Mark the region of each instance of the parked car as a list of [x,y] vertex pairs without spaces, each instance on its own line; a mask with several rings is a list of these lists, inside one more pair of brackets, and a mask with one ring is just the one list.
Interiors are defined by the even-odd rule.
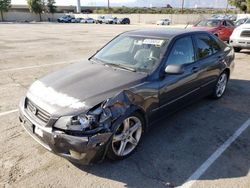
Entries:
[[130,19],[128,18],[117,18],[115,22],[115,23],[120,24],[130,24]]
[[236,21],[237,20],[237,16],[235,15],[221,14],[214,14],[216,15],[212,15],[211,18],[216,19],[227,19],[232,21]]
[[61,17],[56,20],[60,23],[71,23],[71,20],[76,18],[74,18],[74,17],[70,15],[66,15],[66,16]]
[[170,19],[166,18],[167,19],[162,19],[156,22],[157,25],[170,25],[171,23]]
[[73,18],[72,20],[71,18],[71,23],[82,23],[80,22],[84,19],[82,18]]
[[239,52],[243,49],[250,49],[250,20],[249,18],[246,22],[235,29],[230,38],[230,45],[234,47],[235,52]]
[[81,23],[95,23],[95,20],[92,18],[86,18],[82,20]]
[[25,130],[38,142],[43,146],[54,153],[75,162],[87,164],[99,161],[107,157],[113,160],[124,159],[133,153],[140,142],[146,130],[158,120],[189,104],[193,101],[209,95],[216,99],[221,98],[225,92],[229,78],[234,66],[234,55],[233,48],[226,44],[210,33],[202,31],[195,31],[184,29],[146,29],[127,32],[119,35],[86,61],[71,65],[34,82],[29,89],[26,96],[20,101],[20,120]]
[[114,18],[111,16],[99,16],[96,20],[97,25],[99,23],[100,24],[105,23],[106,24],[110,24],[117,23],[117,18],[116,17]]
[[234,23],[230,20],[220,19],[204,19],[206,20],[202,20],[196,24],[195,24],[193,28],[195,29],[207,31],[212,33],[216,36],[220,38],[221,40],[225,41],[229,41],[229,39],[235,27]]
[[113,24],[117,23],[118,19],[117,17],[106,16],[104,20],[104,23],[109,24]]
[[247,18],[243,18],[239,19],[235,22],[235,26],[237,27],[247,22],[249,18],[245,17]]

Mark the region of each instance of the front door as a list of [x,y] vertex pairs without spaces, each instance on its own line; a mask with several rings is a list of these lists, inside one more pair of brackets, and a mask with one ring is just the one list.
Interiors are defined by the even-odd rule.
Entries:
[[180,38],[175,41],[169,54],[165,66],[172,64],[182,64],[184,68],[184,73],[176,75],[166,74],[164,78],[160,82],[159,96],[160,100],[160,108],[162,112],[167,113],[171,113],[175,109],[184,105],[190,98],[194,94],[198,92],[200,86],[197,80],[200,70],[199,64],[196,60],[194,49],[194,44],[193,40],[191,36],[187,36]]

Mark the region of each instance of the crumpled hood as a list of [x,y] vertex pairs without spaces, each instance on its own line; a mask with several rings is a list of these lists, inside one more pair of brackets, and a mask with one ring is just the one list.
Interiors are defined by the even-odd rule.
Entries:
[[137,73],[113,68],[96,63],[92,63],[88,61],[74,64],[63,69],[48,75],[43,78],[38,80],[32,84],[26,96],[35,104],[44,110],[56,117],[67,115],[74,115],[77,113],[81,113],[96,105],[119,92],[141,82],[146,76],[146,74]]

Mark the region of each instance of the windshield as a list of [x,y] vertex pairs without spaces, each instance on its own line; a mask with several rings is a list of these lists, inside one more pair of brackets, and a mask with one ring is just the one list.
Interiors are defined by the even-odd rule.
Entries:
[[144,37],[132,36],[119,36],[107,45],[93,57],[95,61],[98,60],[107,65],[125,68],[135,71],[144,72],[149,72],[154,69],[163,55],[168,44],[168,39],[160,39]]
[[197,25],[196,23],[196,26],[201,27],[216,27],[220,25],[220,20],[204,20],[200,21]]
[[245,23],[247,19],[241,19],[235,22],[236,27],[237,26],[241,25]]

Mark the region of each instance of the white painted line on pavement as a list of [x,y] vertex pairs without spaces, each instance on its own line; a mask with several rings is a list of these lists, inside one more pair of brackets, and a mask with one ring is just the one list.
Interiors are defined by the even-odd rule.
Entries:
[[205,172],[221,155],[238,137],[242,134],[242,132],[246,130],[250,125],[250,118],[243,124],[242,124],[240,128],[225,142],[204,162],[186,181],[182,186],[179,186],[179,188],[190,188]]
[[11,113],[17,112],[18,110],[19,109],[15,109],[13,110],[8,111],[4,112],[1,112],[0,115],[1,116],[7,115]]
[[79,61],[81,60],[74,60],[70,61],[65,61],[56,63],[48,64],[35,65],[31,66],[22,67],[16,68],[12,68],[0,70],[0,74],[2,72],[6,72],[20,70],[30,69],[35,68],[44,67],[57,65],[66,64],[74,63]]

